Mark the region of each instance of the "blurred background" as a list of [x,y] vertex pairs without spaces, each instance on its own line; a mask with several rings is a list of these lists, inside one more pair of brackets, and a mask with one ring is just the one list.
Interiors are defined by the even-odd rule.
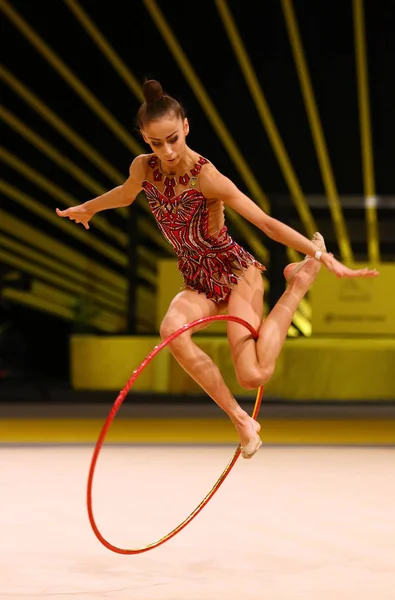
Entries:
[[[94,217],[89,231],[56,216],[55,209],[82,203],[124,182],[133,157],[148,150],[136,129],[135,116],[142,99],[141,86],[146,78],[158,78],[166,91],[184,103],[191,126],[189,145],[212,162],[263,209],[309,237],[318,229],[325,237],[328,249],[346,264],[377,267],[382,275],[373,281],[339,281],[323,271],[296,314],[275,373],[265,392],[261,419],[267,417],[266,442],[395,443],[395,365],[395,186],[394,182],[395,98],[395,6],[392,0],[319,3],[313,1],[271,0],[261,4],[233,0],[200,2],[137,0],[132,3],[85,0],[0,0],[1,48],[0,376],[1,437],[3,441],[94,441],[98,430],[93,420],[104,416],[134,370],[159,341],[159,323],[180,284],[171,248],[162,238],[143,195],[128,209],[112,210]],[[215,406],[164,350],[138,379],[121,411],[126,418],[166,418],[152,427],[149,440],[136,426],[113,431],[115,441],[230,441],[236,438]],[[230,234],[267,266],[265,308],[268,312],[284,290],[283,267],[300,256],[272,241],[231,210],[226,211]],[[237,386],[223,326],[216,324],[195,336],[199,344],[215,359],[231,389],[246,407],[251,409],[255,395]],[[199,419],[218,419],[217,427],[205,427]],[[193,419],[181,433],[178,419]],[[71,428],[67,418],[78,419]]]

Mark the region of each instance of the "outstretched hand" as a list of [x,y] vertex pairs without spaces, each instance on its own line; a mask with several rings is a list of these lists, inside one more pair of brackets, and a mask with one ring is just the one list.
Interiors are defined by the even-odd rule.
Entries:
[[67,217],[72,220],[79,224],[80,223],[86,228],[84,229],[89,229],[89,221],[93,215],[84,205],[79,205],[77,206],[71,207],[67,209],[63,210],[56,208],[56,214],[61,217]]
[[339,278],[348,277],[346,278],[361,277],[367,278],[370,277],[375,277],[379,275],[379,272],[375,269],[371,269],[367,268],[363,269],[353,269],[348,267],[344,265],[334,258],[334,256],[330,253],[324,253],[321,257],[321,261],[326,267],[329,271],[333,273]]

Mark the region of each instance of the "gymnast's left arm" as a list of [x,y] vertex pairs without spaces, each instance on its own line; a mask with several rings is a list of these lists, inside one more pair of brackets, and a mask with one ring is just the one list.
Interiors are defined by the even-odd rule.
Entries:
[[[260,207],[241,191],[237,187],[230,179],[220,173],[212,164],[204,166],[200,175],[200,184],[203,195],[208,199],[217,199],[225,203],[272,239],[277,242],[294,249],[306,255],[314,257],[317,250],[316,246],[308,239],[292,228],[266,214]],[[321,260],[327,269],[339,277],[348,276],[373,276],[379,274],[374,270],[353,270],[343,265],[330,254],[325,252],[321,255]]]
[[299,251],[304,254],[314,256],[317,249],[315,245],[309,240],[290,227],[266,214],[260,207],[247,196],[239,190],[235,184],[228,178],[220,173],[216,168],[211,165],[206,165],[202,171],[200,177],[200,184],[202,193],[208,199],[217,199],[224,202],[225,205],[229,206],[243,217],[262,231],[269,237],[275,241]]

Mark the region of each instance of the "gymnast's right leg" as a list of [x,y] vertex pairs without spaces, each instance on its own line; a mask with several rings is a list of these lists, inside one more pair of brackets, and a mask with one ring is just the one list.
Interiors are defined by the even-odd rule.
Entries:
[[[241,445],[245,446],[255,432],[251,429],[251,418],[240,406],[226,385],[218,368],[209,356],[202,351],[192,340],[192,333],[200,328],[186,331],[169,344],[169,349],[180,365],[226,413],[232,421],[239,435]],[[221,307],[202,294],[190,289],[185,289],[176,296],[171,303],[160,327],[160,336],[165,339],[184,325],[203,317],[215,316],[221,312]],[[199,327],[203,329],[206,325]]]

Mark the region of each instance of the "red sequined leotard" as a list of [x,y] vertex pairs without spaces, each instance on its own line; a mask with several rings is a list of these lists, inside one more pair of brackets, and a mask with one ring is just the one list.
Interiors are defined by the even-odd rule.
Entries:
[[[266,268],[230,237],[224,224],[223,211],[223,203],[218,200],[206,200],[199,188],[199,173],[208,160],[201,156],[190,172],[176,179],[161,172],[158,156],[152,155],[148,160],[149,171],[142,185],[159,228],[178,256],[178,267],[183,277],[185,286],[204,294],[215,302],[228,301],[232,289],[247,268],[253,264],[262,271]],[[181,192],[177,194],[174,189],[178,186],[182,186]],[[159,190],[157,185],[160,181],[164,191]],[[210,219],[210,212],[214,217],[214,224]]]

